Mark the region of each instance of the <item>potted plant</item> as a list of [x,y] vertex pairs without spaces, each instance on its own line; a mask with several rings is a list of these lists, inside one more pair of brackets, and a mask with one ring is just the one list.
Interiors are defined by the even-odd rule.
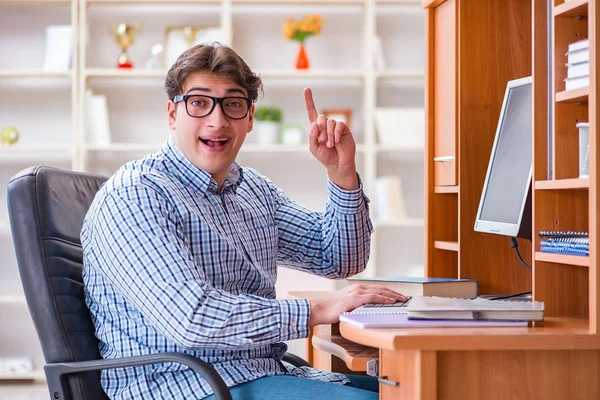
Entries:
[[257,141],[260,144],[264,144],[268,145],[277,144],[280,132],[282,117],[282,113],[281,108],[269,106],[261,106],[256,108],[254,115],[255,121],[254,129],[256,133]]

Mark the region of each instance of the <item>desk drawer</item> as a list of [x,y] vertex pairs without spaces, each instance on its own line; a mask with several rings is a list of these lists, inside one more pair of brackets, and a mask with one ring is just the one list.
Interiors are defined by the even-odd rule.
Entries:
[[380,383],[380,396],[381,400],[393,399],[412,400],[435,400],[437,395],[436,384],[436,352],[430,351],[409,350],[396,352],[382,349],[380,352],[380,376],[391,383],[396,383],[395,387],[390,384]]

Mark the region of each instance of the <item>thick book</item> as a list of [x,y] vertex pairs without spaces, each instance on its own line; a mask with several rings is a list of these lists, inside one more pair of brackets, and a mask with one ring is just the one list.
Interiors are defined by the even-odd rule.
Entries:
[[383,314],[369,313],[358,313],[352,312],[340,315],[340,321],[349,325],[364,329],[365,328],[428,328],[451,327],[526,327],[529,323],[518,321],[503,321],[471,320],[435,320],[409,319],[407,312],[387,313]]
[[407,305],[406,310],[410,319],[452,319],[475,320],[499,320],[522,321],[539,321],[543,320],[544,307],[544,302],[532,302],[501,300],[492,300],[480,298],[474,299],[467,299],[436,297],[413,297]]
[[477,280],[471,279],[431,278],[407,277],[400,277],[396,278],[348,278],[349,283],[362,283],[373,284],[389,288],[407,296],[433,296],[448,297],[471,298],[477,298],[479,286]]

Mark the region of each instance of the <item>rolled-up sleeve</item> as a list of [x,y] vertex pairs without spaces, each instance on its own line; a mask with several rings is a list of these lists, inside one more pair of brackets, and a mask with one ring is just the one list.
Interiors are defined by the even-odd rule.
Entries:
[[370,240],[373,226],[369,216],[369,200],[363,192],[362,181],[359,189],[350,191],[341,189],[329,180],[328,185],[328,199],[324,213],[314,212],[292,201],[277,187],[269,181],[270,190],[275,200],[275,218],[279,234],[279,245],[278,260],[280,265],[330,278],[345,278],[363,271],[367,264],[370,252]]

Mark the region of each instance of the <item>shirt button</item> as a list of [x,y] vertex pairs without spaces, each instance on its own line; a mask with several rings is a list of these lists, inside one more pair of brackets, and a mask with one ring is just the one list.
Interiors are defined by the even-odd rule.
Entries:
[[290,324],[292,327],[296,327],[297,325],[297,324],[296,320],[291,320]]

